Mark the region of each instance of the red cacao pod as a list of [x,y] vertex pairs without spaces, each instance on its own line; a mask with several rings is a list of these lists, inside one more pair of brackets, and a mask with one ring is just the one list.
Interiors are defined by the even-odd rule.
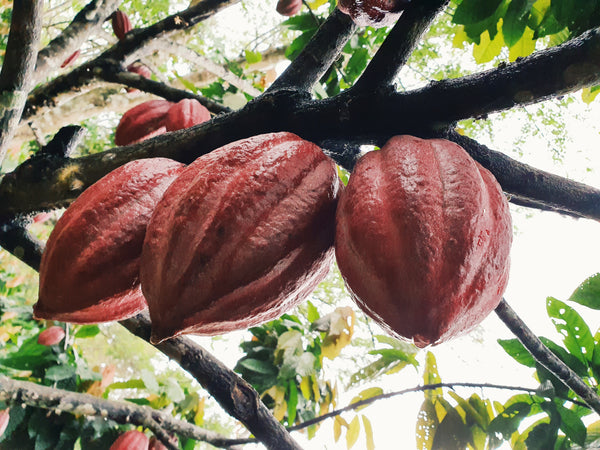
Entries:
[[50,236],[41,260],[39,300],[34,307],[35,317],[79,323],[93,323],[123,319],[137,313],[147,307],[139,286],[139,262],[147,224],[155,206],[167,187],[183,169],[183,165],[167,158],[153,158],[133,161],[114,170],[84,191],[60,218]]
[[381,150],[368,153],[359,160],[340,199],[336,220],[336,256],[340,270],[350,291],[360,307],[393,335],[411,339],[419,346],[439,343],[469,331],[482,321],[499,303],[507,283],[512,229],[508,205],[499,185],[491,174],[476,162],[457,144],[441,139],[425,140],[410,136],[398,136],[391,139]]
[[369,26],[379,28],[393,25],[395,23],[410,0],[338,0],[338,9],[344,13],[350,16],[355,23],[360,26]]
[[73,53],[67,58],[62,62],[60,68],[64,68],[72,64],[80,55],[80,50],[77,50]]
[[7,408],[8,409],[0,410],[0,437],[3,435],[7,428],[10,420],[10,410]]
[[167,131],[174,131],[191,127],[209,120],[211,118],[210,113],[207,108],[203,106],[200,102],[195,99],[183,99],[170,108],[165,118],[164,125]]
[[65,332],[63,328],[59,326],[51,326],[40,333],[37,340],[38,344],[46,346],[50,346],[55,345],[62,341],[65,336]]
[[[127,71],[137,74],[145,78],[150,78],[152,74],[151,70],[145,65],[137,62],[135,62],[127,66]],[[130,93],[138,92],[138,89],[134,88],[126,88],[127,92]]]
[[129,430],[118,437],[111,446],[109,450],[148,450],[149,440],[147,436],[142,432],[135,430]]
[[152,323],[152,341],[157,342],[185,333],[212,335],[246,328],[277,317],[307,296],[327,274],[333,256],[332,247],[334,233],[335,211],[340,183],[334,163],[315,145],[287,132],[256,136],[231,143],[199,158],[186,169],[169,188],[157,206],[149,224],[142,255],[140,274],[144,294],[148,302]]
[[166,132],[166,128],[163,124],[167,114],[173,103],[165,100],[151,100],[143,103],[136,106],[124,113],[117,127],[115,135],[115,141],[116,145],[120,146],[132,144]]
[[119,40],[123,40],[126,34],[132,29],[132,25],[130,20],[126,13],[120,10],[116,10],[112,15],[111,20],[113,31]]
[[279,0],[276,7],[276,11],[280,14],[284,16],[293,16],[299,13],[303,5],[302,0]]

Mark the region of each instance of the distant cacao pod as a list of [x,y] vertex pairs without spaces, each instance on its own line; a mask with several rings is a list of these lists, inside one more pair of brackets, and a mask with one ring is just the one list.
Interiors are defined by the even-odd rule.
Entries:
[[168,112],[163,123],[167,131],[174,131],[187,128],[204,122],[210,120],[211,116],[207,108],[202,105],[197,99],[183,99],[171,107]]
[[1,410],[0,411],[0,437],[3,435],[7,428],[10,420],[10,411],[8,407],[7,409]]
[[359,26],[369,26],[379,28],[393,25],[398,19],[410,0],[338,0],[338,9],[342,12],[350,16],[355,23]]
[[120,10],[117,10],[112,14],[111,19],[112,28],[114,33],[119,40],[123,40],[126,34],[132,29],[132,25],[130,20],[126,13]]
[[334,217],[340,183],[335,165],[317,146],[290,133],[283,132],[256,136],[231,143],[199,158],[184,170],[166,192],[157,206],[149,224],[142,255],[140,274],[144,294],[148,302],[152,325],[152,342],[157,342],[185,333],[213,335],[246,328],[277,317],[307,296],[327,274],[333,256]]
[[492,174],[478,164],[457,144],[441,139],[425,140],[410,136],[393,137],[380,151],[369,152],[359,160],[340,199],[337,214],[336,255],[340,271],[355,300],[363,310],[392,334],[412,340],[420,347],[443,342],[472,330],[499,304],[508,281],[509,255],[512,238],[511,219],[507,201]]
[[115,144],[121,146],[136,143],[166,132],[166,128],[163,124],[167,114],[173,103],[166,100],[152,100],[141,103],[124,113],[117,127],[115,135]]
[[50,236],[41,260],[39,300],[34,307],[34,313],[37,318],[51,319],[77,323],[93,323],[123,319],[142,311],[146,306],[139,284],[139,263],[146,227],[153,210],[166,188],[183,169],[183,165],[167,158],[153,158],[133,161],[114,170],[85,190],[60,218]]
[[142,432],[135,430],[129,430],[118,437],[111,446],[109,450],[148,450],[149,440],[147,436]]
[[167,450],[167,447],[159,440],[154,436],[150,439],[148,450]]
[[65,336],[65,332],[63,328],[59,326],[51,326],[40,333],[37,340],[38,344],[46,346],[50,346],[55,345],[62,341]]
[[[125,69],[130,72],[135,73],[147,79],[151,78],[152,72],[147,66],[139,62],[135,62],[131,64]],[[138,89],[130,87],[126,89],[128,93],[138,92]]]
[[279,0],[276,7],[276,11],[280,14],[284,16],[293,16],[299,13],[303,5],[302,0]]
[[64,68],[70,65],[80,56],[81,52],[80,50],[77,50],[73,53],[61,63],[60,68]]

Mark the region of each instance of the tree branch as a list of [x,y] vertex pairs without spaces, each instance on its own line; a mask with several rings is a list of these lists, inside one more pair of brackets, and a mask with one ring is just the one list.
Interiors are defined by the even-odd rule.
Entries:
[[34,0],[32,1],[19,1],[13,3],[12,20],[0,76],[0,166],[1,168],[9,144],[21,118],[27,94],[33,84],[33,76],[41,31],[43,0]]
[[563,383],[582,399],[586,404],[598,414],[600,414],[600,398],[596,392],[589,386],[572,370],[544,345],[541,341],[525,324],[508,304],[504,298],[495,310],[498,316],[537,361],[557,377]]
[[372,90],[376,88],[391,85],[402,67],[406,62],[423,34],[437,15],[447,4],[450,0],[422,0],[411,2],[406,8],[373,58],[351,90]]
[[87,394],[68,391],[36,384],[32,382],[16,380],[0,375],[0,400],[19,405],[26,405],[55,411],[58,414],[65,412],[77,415],[108,417],[118,423],[139,425],[149,429],[167,445],[174,449],[180,448],[170,443],[164,430],[199,441],[206,442],[216,447],[225,448],[230,448],[229,439],[218,433],[203,429],[188,422],[176,419],[169,413],[130,403],[119,402],[100,398]]
[[311,90],[313,85],[317,82],[335,61],[338,57],[346,43],[354,33],[357,27],[347,15],[342,13],[336,8],[318,30],[313,37],[292,63],[286,69],[273,83],[266,92],[270,92],[280,89],[293,88],[307,92]]

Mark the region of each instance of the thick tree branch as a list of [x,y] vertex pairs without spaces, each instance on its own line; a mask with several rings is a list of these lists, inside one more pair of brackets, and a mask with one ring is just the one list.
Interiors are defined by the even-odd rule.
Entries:
[[36,72],[35,77],[36,81],[40,81],[52,70],[58,68],[63,61],[70,55],[81,47],[82,43],[91,35],[95,33],[101,28],[103,23],[118,7],[123,0],[92,0],[76,15],[71,23],[54,39],[44,48],[40,51],[37,57]]
[[568,366],[563,362],[543,344],[539,338],[531,331],[508,304],[504,298],[495,310],[498,316],[537,361],[557,377],[563,383],[577,395],[598,414],[600,414],[600,398],[596,392],[589,386]]
[[139,425],[149,429],[158,436],[163,435],[163,443],[175,449],[180,448],[168,443],[165,432],[175,433],[187,438],[208,443],[216,447],[225,448],[230,448],[229,439],[218,433],[200,428],[188,422],[173,418],[171,414],[139,405],[103,399],[90,395],[53,388],[26,381],[16,380],[0,375],[0,400],[17,405],[26,405],[51,410],[59,414],[64,412],[77,415],[108,417],[118,423]]
[[353,88],[357,90],[363,89],[370,90],[392,84],[398,73],[418,43],[423,34],[437,15],[447,4],[449,0],[423,0],[412,2],[404,11],[391,31]]
[[303,50],[274,83],[269,87],[268,91],[289,88],[295,88],[301,91],[310,91],[314,85],[337,59],[346,43],[354,33],[357,27],[347,15],[342,13],[336,8],[318,30]]
[[0,76],[0,166],[1,168],[9,144],[21,118],[27,94],[33,85],[33,76],[41,31],[41,24],[43,4],[42,0],[13,2],[12,20]]

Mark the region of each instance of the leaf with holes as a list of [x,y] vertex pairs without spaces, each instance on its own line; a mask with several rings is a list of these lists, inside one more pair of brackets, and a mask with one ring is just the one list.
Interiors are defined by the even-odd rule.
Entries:
[[583,363],[587,365],[592,359],[594,348],[594,340],[588,326],[580,315],[573,309],[564,303],[552,297],[547,297],[547,312],[557,330],[564,338],[564,343],[569,352],[575,356]]

